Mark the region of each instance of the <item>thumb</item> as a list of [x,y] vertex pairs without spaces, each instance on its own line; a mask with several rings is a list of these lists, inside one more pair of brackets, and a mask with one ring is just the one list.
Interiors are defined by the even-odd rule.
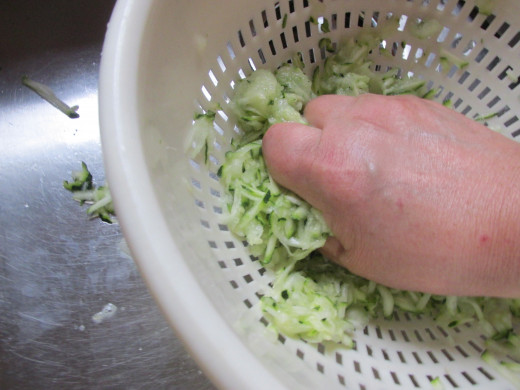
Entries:
[[316,195],[315,186],[311,183],[309,173],[315,159],[316,149],[319,143],[321,136],[321,130],[313,127],[297,123],[281,123],[271,126],[263,137],[262,146],[263,155],[268,169],[274,180],[284,187],[294,192],[315,206]]

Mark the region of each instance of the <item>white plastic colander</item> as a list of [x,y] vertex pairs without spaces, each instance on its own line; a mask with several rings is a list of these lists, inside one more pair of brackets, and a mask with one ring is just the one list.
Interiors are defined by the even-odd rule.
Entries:
[[[433,378],[438,378],[445,389],[509,389],[514,387],[480,359],[484,346],[483,336],[471,325],[452,328],[439,327],[432,319],[399,312],[390,320],[379,320],[356,332],[354,350],[309,344],[272,333],[257,305],[273,276],[248,254],[246,245],[230,233],[224,221],[225,203],[216,173],[237,130],[229,114],[229,100],[236,82],[258,68],[274,69],[300,51],[307,73],[325,58],[317,43],[325,36],[337,44],[343,39],[382,24],[392,15],[400,20],[397,33],[386,43],[391,55],[371,57],[382,71],[391,66],[421,77],[438,91],[436,101],[452,100],[454,109],[470,117],[498,113],[489,123],[513,137],[520,135],[519,108],[520,2],[496,0],[491,15],[481,14],[474,0],[336,0],[222,1],[202,0],[162,1],[120,0],[114,11],[104,48],[100,80],[100,107],[103,147],[108,177],[121,226],[138,264],[164,312],[208,376],[221,388],[298,389],[431,389]],[[182,148],[194,113],[213,108],[216,102],[222,107],[215,120],[216,144],[208,165],[186,157]],[[438,36],[424,41],[409,34],[410,23],[435,17],[444,27]],[[463,69],[442,65],[441,50],[469,62]],[[331,32],[323,32],[325,19]]]

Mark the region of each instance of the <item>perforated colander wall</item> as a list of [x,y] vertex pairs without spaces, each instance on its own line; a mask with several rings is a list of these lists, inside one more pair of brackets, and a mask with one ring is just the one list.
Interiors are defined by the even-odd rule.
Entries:
[[[501,12],[499,5],[492,15],[480,14],[472,1],[454,0],[330,1],[311,5],[307,0],[283,0],[275,3],[266,2],[265,9],[238,23],[236,31],[222,45],[220,55],[215,58],[200,88],[198,103],[194,111],[213,109],[215,103],[221,105],[215,120],[216,141],[207,165],[198,160],[191,160],[189,177],[203,232],[207,233],[206,241],[214,255],[214,261],[227,283],[222,289],[239,297],[243,304],[239,310],[251,313],[265,327],[269,324],[258,309],[259,300],[271,280],[271,276],[258,261],[248,255],[246,245],[231,234],[224,221],[225,203],[217,172],[232,139],[240,132],[231,119],[229,104],[236,82],[259,68],[274,69],[300,51],[307,74],[325,58],[326,53],[318,47],[319,40],[326,36],[335,44],[347,37],[383,24],[391,15],[400,19],[398,31],[386,45],[390,55],[373,54],[375,69],[385,71],[390,66],[426,79],[430,87],[439,91],[434,99],[441,102],[451,100],[454,109],[472,118],[493,113],[498,113],[489,123],[489,127],[500,128],[510,137],[520,136],[519,105],[518,59],[520,52],[520,16]],[[484,348],[484,337],[470,325],[452,328],[439,327],[432,319],[399,312],[393,319],[375,322],[355,333],[355,348],[351,350],[308,344],[279,335],[273,341],[339,388],[358,389],[429,389],[433,378],[440,378],[445,388],[506,389],[513,387],[482,362],[480,355]],[[433,17],[440,21],[444,27],[438,36],[428,40],[418,39],[409,34],[409,24]],[[469,62],[464,69],[443,66],[439,53],[441,48]],[[311,16],[318,20],[318,25],[310,21]],[[328,23],[329,33],[323,23]]]

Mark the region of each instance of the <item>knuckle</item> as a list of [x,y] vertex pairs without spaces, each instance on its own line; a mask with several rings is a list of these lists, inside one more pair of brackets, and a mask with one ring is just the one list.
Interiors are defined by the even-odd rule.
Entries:
[[313,176],[319,180],[318,185],[323,188],[325,192],[332,202],[339,204],[345,202],[348,204],[358,203],[367,197],[370,190],[370,168],[363,158],[352,152],[343,148],[337,148],[318,154],[314,160],[310,169]]

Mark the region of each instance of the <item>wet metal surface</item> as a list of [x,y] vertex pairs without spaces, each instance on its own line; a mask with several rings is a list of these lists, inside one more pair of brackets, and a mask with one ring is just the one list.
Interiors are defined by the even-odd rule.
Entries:
[[[167,324],[144,284],[132,259],[126,254],[123,239],[118,226],[86,218],[86,207],[76,203],[61,184],[85,160],[98,185],[105,183],[99,136],[97,97],[97,86],[101,47],[114,0],[43,1],[18,0],[0,2],[0,389],[213,389],[212,385],[202,374]],[[48,86],[69,105],[79,105],[79,119],[70,119],[20,83],[23,74]]]

